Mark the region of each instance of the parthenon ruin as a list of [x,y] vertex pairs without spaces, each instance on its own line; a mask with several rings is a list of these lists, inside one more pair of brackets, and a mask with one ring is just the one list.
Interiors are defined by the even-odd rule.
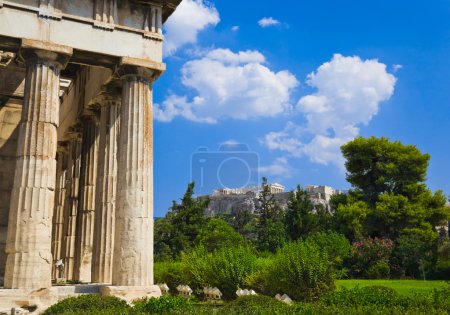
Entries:
[[[127,299],[161,294],[153,282],[153,167],[152,84],[166,70],[162,59],[162,25],[174,11],[181,0],[83,0],[72,1],[52,0],[0,0],[0,277],[4,277],[4,290],[0,290],[0,300],[14,289],[29,292],[52,288],[52,280],[64,276],[66,280],[105,284],[101,289],[102,294],[121,296]],[[64,275],[60,275],[54,266],[60,259],[64,264]]]

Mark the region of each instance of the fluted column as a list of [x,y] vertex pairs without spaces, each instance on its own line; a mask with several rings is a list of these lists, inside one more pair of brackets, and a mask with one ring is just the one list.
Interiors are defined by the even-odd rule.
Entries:
[[94,225],[94,236],[92,266],[92,283],[111,283],[112,275],[112,267],[114,239],[117,175],[117,145],[119,126],[120,94],[106,94],[100,100],[101,111],[100,118],[100,135],[99,146],[98,169],[96,192],[96,205]]
[[112,285],[121,286],[148,286],[153,284],[153,154],[152,131],[152,100],[151,81],[144,77],[136,75],[125,75],[123,79],[123,92],[120,119],[118,171],[116,222]]
[[66,197],[64,212],[63,238],[62,255],[64,264],[65,276],[67,280],[73,280],[75,259],[74,261],[76,238],[76,221],[79,199],[79,186],[81,162],[81,133],[76,132],[71,134],[68,146],[68,157]]
[[54,263],[62,258],[62,251],[61,251],[63,240],[64,211],[64,207],[66,199],[66,184],[67,162],[67,150],[65,146],[59,146],[57,153],[57,167],[56,178],[55,201],[53,219],[52,242],[53,269],[52,276],[53,279],[56,279],[60,277],[59,271],[55,268]]
[[52,255],[51,250],[52,220],[56,174],[56,165],[57,129],[59,122],[59,87],[60,69],[64,66],[72,52],[68,47],[53,47],[55,51],[44,50],[33,47],[36,42],[31,43],[23,41],[20,53],[21,58],[26,61],[26,72],[24,102],[19,130],[19,135],[15,175],[11,198],[6,249],[7,259],[5,275],[5,288],[32,289],[46,288],[51,286]]
[[117,296],[129,301],[145,297],[157,297],[161,295],[159,287],[153,284],[153,163],[152,92],[151,85],[156,75],[153,70],[132,65],[123,65],[124,57],[118,73],[122,81],[122,100],[120,114],[120,125],[118,147],[117,199],[115,220],[112,285],[101,287],[101,294]]
[[75,264],[74,279],[83,282],[91,282],[91,276],[92,247],[93,243],[94,219],[95,203],[95,185],[97,178],[98,141],[99,139],[97,119],[94,115],[82,117],[83,123],[83,133],[81,163],[80,190],[80,194],[79,198],[80,202],[77,214],[76,248],[75,253]]

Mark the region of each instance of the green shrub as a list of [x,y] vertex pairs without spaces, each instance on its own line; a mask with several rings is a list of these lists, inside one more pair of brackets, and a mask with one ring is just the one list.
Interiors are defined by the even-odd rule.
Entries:
[[206,248],[210,253],[218,249],[226,247],[246,246],[246,241],[243,236],[236,232],[228,223],[223,220],[219,219],[212,219],[207,225],[200,230],[195,242],[200,245]]
[[407,234],[399,237],[396,241],[397,244],[396,249],[396,253],[400,262],[402,269],[406,275],[410,277],[421,278],[423,277],[423,273],[427,273],[431,272],[435,265],[436,259],[437,258],[435,252],[437,251],[436,242],[429,242],[424,237],[419,234]]
[[[394,243],[392,240],[383,238],[372,238],[363,238],[353,243],[351,266],[352,275],[356,277],[371,278],[378,272],[387,272],[385,264],[389,266],[389,262],[394,250]],[[389,272],[390,274],[390,267]]]
[[372,265],[371,265],[365,273],[368,279],[389,279],[390,277],[390,267],[388,263],[383,261],[379,261]]
[[106,297],[98,295],[83,295],[76,297],[72,297],[61,301],[47,309],[42,315],[123,315],[140,314],[137,312],[133,311],[131,307],[124,301],[118,298],[112,297]]
[[182,262],[185,273],[184,283],[189,285],[197,294],[201,294],[204,287],[218,287],[223,294],[224,298],[229,299],[235,297],[235,291],[239,288],[245,287],[246,283],[245,280],[256,268],[256,257],[252,251],[247,247],[227,247],[216,251],[212,253],[208,253],[204,247],[198,247],[190,253],[182,255]]
[[219,314],[228,315],[257,315],[276,314],[280,315],[284,314],[288,314],[290,310],[289,306],[271,297],[260,295],[255,296],[247,296],[241,297],[231,302],[226,305],[220,310]]
[[184,267],[181,262],[166,261],[164,262],[156,262],[154,265],[154,275],[155,283],[166,283],[169,287],[171,291],[169,292],[176,292],[176,287],[180,284],[184,283],[186,277]]
[[316,244],[309,242],[296,242],[288,245],[278,252],[269,266],[249,277],[248,281],[254,288],[272,296],[278,293],[283,294],[287,294],[292,298],[296,300],[308,300],[317,298],[335,287],[335,273],[332,264],[328,259],[328,254],[320,250]]
[[352,289],[344,289],[333,292],[324,297],[322,300],[326,305],[339,306],[370,306],[374,305],[381,306],[391,306],[399,304],[400,297],[393,289],[381,286],[369,286],[361,288],[357,287]]
[[312,242],[316,244],[322,251],[327,251],[329,260],[334,264],[335,268],[340,270],[343,268],[343,264],[344,260],[350,257],[351,253],[352,247],[348,239],[342,234],[334,232],[319,232],[312,235],[305,240],[308,242]]
[[336,314],[424,314],[448,314],[450,311],[450,288],[439,290],[435,290],[427,294],[416,294],[408,296],[404,296],[400,295],[393,289],[381,286],[370,286],[368,287],[338,290],[327,295],[321,299],[321,303],[330,307],[347,311],[342,313],[336,311]]
[[240,288],[247,286],[245,281],[249,275],[255,271],[256,263],[256,257],[248,247],[232,247],[219,250],[210,255],[208,261],[208,271],[206,275],[206,281],[210,286],[219,288],[223,294],[224,298],[229,299],[237,297],[235,293],[238,288]]
[[163,315],[164,314],[173,314],[177,312],[182,312],[187,311],[192,309],[193,305],[191,301],[181,297],[177,296],[164,296],[158,299],[154,298],[137,301],[134,304],[134,309],[135,311],[147,314]]

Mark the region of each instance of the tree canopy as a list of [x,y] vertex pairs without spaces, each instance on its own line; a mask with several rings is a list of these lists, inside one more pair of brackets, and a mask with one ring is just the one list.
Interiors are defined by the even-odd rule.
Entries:
[[381,194],[388,193],[410,197],[417,191],[417,186],[424,183],[430,158],[429,154],[422,154],[416,146],[410,145],[404,145],[398,141],[391,142],[387,137],[378,138],[374,137],[368,138],[359,137],[341,147],[343,155],[346,160],[347,178],[348,182],[361,191],[365,200],[372,204],[376,202]]

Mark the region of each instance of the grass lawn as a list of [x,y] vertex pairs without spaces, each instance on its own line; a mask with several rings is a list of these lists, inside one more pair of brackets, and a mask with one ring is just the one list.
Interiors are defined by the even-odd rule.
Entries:
[[434,289],[439,289],[444,288],[448,286],[448,282],[444,281],[434,281],[412,280],[382,280],[353,279],[349,280],[337,280],[337,288],[344,288],[349,289],[353,288],[357,286],[361,287],[370,286],[385,286],[394,289],[398,293],[404,295],[408,295],[416,293],[426,293],[431,291]]

